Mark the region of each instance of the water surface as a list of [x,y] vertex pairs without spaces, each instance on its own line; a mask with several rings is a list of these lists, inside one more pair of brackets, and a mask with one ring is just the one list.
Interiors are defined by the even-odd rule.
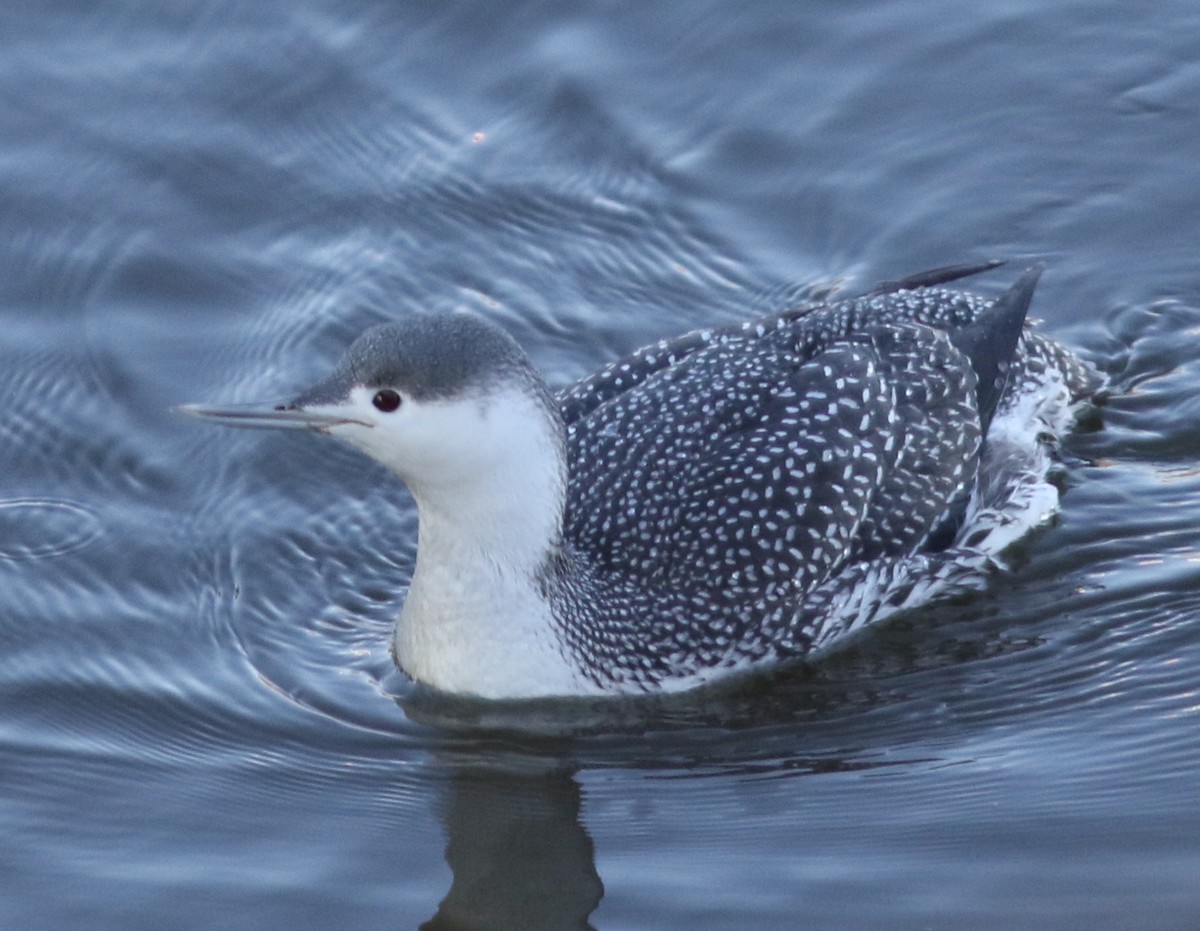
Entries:
[[[1139,9],[1124,3],[614,3],[110,2],[7,4],[0,15],[0,614],[0,926],[18,928],[484,927],[489,928],[1195,928],[1200,917],[1200,622],[1200,352],[1200,182],[1200,12],[1181,0]],[[226,433],[171,414],[178,402],[283,399],[322,374],[365,325],[426,308],[468,307],[500,321],[560,385],[651,339],[941,265],[996,257],[1010,264],[973,285],[998,294],[1028,261],[1049,263],[1034,306],[1045,330],[1077,347],[1114,380],[1102,427],[1078,435],[1061,520],[1022,548],[1022,568],[984,596],[889,624],[818,667],[665,702],[501,709],[429,696],[394,670],[386,649],[414,562],[415,516],[409,495],[378,466],[313,437]]]

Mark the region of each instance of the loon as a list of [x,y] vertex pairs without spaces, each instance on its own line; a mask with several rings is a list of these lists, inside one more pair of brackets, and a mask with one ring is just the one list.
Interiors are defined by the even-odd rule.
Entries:
[[516,342],[494,323],[465,312],[418,315],[371,328],[351,345],[332,375],[285,405],[183,406],[183,412],[231,426],[309,429],[345,441],[395,471],[412,492],[419,514],[416,566],[394,636],[393,658],[410,677],[439,691],[494,699],[666,692],[691,688],[739,671],[818,657],[868,624],[928,602],[982,588],[1010,545],[1056,513],[1059,490],[1051,480],[1058,441],[1102,383],[1095,369],[1025,323],[1041,267],[1033,267],[995,301],[943,286],[1001,263],[945,267],[880,286],[858,297],[812,303],[737,324],[695,331],[650,345],[555,393]]

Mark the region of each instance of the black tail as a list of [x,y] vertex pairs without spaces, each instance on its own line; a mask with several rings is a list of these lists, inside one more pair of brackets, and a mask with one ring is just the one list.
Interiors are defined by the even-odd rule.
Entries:
[[1014,285],[985,310],[968,326],[951,333],[951,339],[955,346],[968,357],[977,376],[977,401],[982,428],[985,435],[1006,385],[1011,362],[1021,335],[1033,293],[1044,267],[1039,264],[1028,269]]

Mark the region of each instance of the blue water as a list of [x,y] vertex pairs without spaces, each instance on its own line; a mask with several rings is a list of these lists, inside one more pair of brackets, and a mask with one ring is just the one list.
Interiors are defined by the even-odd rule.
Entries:
[[[65,2],[0,7],[0,928],[600,928],[1194,928],[1200,925],[1200,104],[1200,9],[1192,2],[644,3]],[[1025,546],[1021,569],[984,596],[889,624],[819,667],[662,703],[511,711],[425,695],[393,668],[386,649],[414,561],[415,512],[393,478],[349,450],[308,437],[225,432],[172,414],[179,402],[283,399],[323,373],[365,325],[428,307],[468,307],[499,320],[558,384],[657,337],[782,306],[797,296],[995,256],[1011,263],[972,286],[998,294],[1030,260],[1048,262],[1033,312],[1114,379],[1102,426],[1079,434],[1061,520]]]

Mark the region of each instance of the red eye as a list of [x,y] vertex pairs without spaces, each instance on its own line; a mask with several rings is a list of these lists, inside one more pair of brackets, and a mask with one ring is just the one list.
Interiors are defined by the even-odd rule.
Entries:
[[383,412],[388,413],[393,412],[399,408],[401,404],[401,397],[399,393],[392,389],[380,389],[373,397],[372,402],[375,408]]

